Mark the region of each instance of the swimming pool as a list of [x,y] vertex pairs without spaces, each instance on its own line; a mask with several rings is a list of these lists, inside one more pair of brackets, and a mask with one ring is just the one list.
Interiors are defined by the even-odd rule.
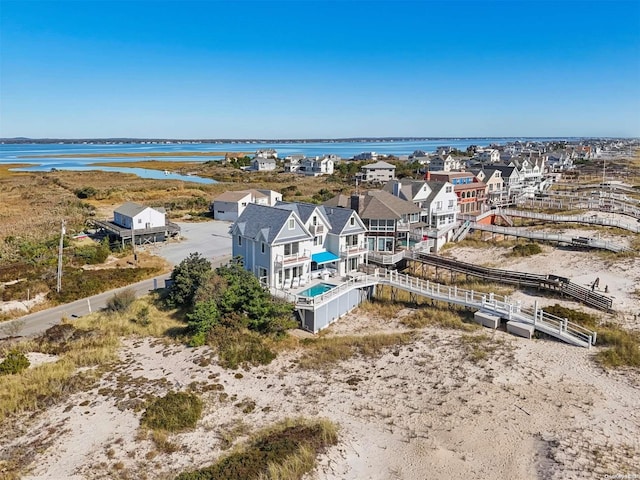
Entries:
[[330,284],[320,283],[309,288],[297,294],[300,296],[309,297],[314,297],[322,294],[334,288],[336,286]]

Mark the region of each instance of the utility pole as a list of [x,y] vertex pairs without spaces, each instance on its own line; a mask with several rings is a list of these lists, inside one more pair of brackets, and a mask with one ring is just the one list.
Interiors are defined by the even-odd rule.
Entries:
[[63,219],[61,223],[61,233],[60,237],[58,258],[57,275],[57,292],[59,293],[61,290],[62,266],[63,256],[64,236],[66,232],[65,225],[65,220]]

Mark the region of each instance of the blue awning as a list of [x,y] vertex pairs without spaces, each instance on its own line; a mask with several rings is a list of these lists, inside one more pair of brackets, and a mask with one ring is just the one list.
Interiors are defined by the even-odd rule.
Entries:
[[312,261],[318,264],[322,264],[332,262],[340,259],[340,257],[339,257],[334,254],[330,252],[324,251],[325,252],[315,253],[317,254],[312,254]]

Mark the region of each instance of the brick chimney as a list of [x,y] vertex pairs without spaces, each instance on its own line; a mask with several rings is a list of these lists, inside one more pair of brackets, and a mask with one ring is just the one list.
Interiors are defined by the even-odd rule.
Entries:
[[431,175],[430,170],[427,170],[425,177],[426,182],[431,180]]

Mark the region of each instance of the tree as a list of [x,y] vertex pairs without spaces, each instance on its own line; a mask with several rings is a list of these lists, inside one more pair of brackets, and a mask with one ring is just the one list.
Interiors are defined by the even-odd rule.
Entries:
[[196,291],[204,284],[208,281],[212,273],[211,263],[200,255],[198,252],[194,252],[175,267],[171,275],[172,281],[166,301],[169,306],[190,308],[194,306],[194,299]]
[[193,346],[199,346],[204,344],[206,340],[206,336],[212,328],[220,323],[220,314],[215,300],[209,300],[205,301],[201,301],[196,303],[192,313],[187,314],[188,324],[188,328],[193,336],[191,342]]

